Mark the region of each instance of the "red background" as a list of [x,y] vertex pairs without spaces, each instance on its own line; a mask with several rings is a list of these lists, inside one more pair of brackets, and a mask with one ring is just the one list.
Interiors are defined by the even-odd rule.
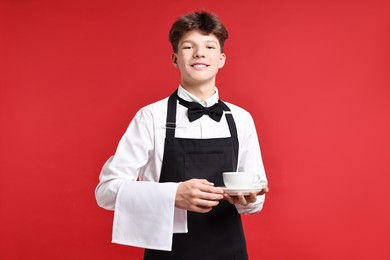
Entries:
[[257,215],[243,217],[251,259],[390,259],[390,163],[390,6],[388,1],[210,1],[63,1],[8,1],[0,3],[0,258],[5,259],[141,259],[142,249],[111,244],[112,212],[98,208],[94,198],[94,191],[102,165],[114,151],[119,140],[136,111],[142,106],[168,96],[179,85],[179,73],[170,64],[171,47],[166,37],[171,24],[180,14],[203,8],[217,13],[229,30],[231,38],[226,43],[227,64],[220,72],[217,80],[222,98],[245,108],[251,112],[257,125],[265,166],[270,184],[270,190],[263,212]]

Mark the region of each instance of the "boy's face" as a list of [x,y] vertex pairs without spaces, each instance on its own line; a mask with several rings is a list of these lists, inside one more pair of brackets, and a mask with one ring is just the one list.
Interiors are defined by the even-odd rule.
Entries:
[[210,83],[214,88],[216,75],[219,69],[223,67],[225,62],[226,57],[224,53],[221,53],[221,47],[218,40],[214,34],[206,35],[197,30],[187,32],[183,35],[178,44],[178,51],[172,55],[172,59],[174,66],[179,68],[181,74],[182,84],[185,86],[198,86]]

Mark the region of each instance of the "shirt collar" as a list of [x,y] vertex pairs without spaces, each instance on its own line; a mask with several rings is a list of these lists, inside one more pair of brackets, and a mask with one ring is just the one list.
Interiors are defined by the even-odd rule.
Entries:
[[217,87],[215,87],[215,93],[210,97],[203,101],[186,90],[180,85],[178,88],[178,96],[183,99],[187,101],[200,103],[202,105],[206,107],[210,107],[211,106],[218,102],[219,98],[219,95]]

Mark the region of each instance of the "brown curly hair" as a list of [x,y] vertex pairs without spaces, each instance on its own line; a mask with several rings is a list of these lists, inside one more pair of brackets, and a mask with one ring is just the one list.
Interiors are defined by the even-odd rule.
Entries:
[[221,52],[223,51],[224,43],[228,37],[228,33],[225,27],[218,18],[215,14],[204,11],[194,11],[196,12],[189,13],[181,17],[175,21],[169,33],[169,40],[171,43],[174,52],[177,53],[178,49],[178,44],[182,36],[187,32],[194,30],[198,30],[206,34],[214,34],[219,41],[221,48]]

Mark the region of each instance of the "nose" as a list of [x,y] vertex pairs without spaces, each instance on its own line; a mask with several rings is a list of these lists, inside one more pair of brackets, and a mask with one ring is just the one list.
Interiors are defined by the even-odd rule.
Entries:
[[203,58],[205,57],[204,50],[201,48],[196,48],[193,55],[195,59],[196,58]]

